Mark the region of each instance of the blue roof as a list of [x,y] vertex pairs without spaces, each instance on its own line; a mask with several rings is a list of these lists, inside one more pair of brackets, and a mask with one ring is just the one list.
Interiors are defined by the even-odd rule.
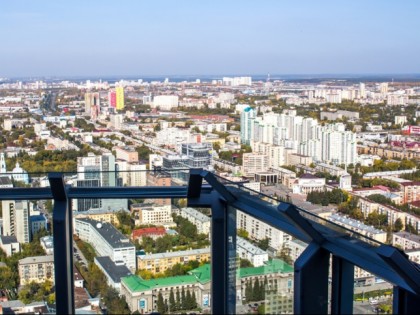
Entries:
[[46,221],[47,219],[42,215],[31,215],[30,217],[30,221],[32,222],[37,221]]

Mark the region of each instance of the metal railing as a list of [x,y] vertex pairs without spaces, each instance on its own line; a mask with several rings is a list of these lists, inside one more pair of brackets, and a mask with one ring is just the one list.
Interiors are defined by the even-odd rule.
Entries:
[[[302,314],[319,313],[348,314],[353,312],[354,267],[357,266],[388,281],[394,286],[393,305],[393,312],[402,314],[415,313],[420,302],[420,270],[418,265],[410,261],[405,253],[394,247],[380,243],[330,222],[289,203],[279,202],[277,206],[260,198],[267,197],[245,189],[240,185],[222,179],[209,172],[198,169],[190,170],[188,185],[164,187],[91,187],[81,188],[68,186],[63,179],[63,173],[48,173],[50,187],[40,188],[0,188],[0,200],[54,200],[53,218],[56,302],[56,309],[58,314],[74,314],[72,231],[72,218],[71,199],[76,198],[98,198],[105,199],[128,198],[187,198],[189,207],[209,207],[212,211],[211,219],[212,265],[212,278],[211,296],[212,300],[212,312],[218,314],[235,314],[235,274],[230,272],[232,253],[236,247],[236,210],[239,210],[296,238],[310,244],[294,264],[294,312]],[[332,284],[331,307],[328,303],[329,265],[332,256]]]

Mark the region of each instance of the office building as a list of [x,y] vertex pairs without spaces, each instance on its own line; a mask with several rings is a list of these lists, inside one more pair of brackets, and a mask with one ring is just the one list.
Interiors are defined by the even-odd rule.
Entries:
[[244,153],[242,157],[242,168],[243,176],[247,177],[251,177],[253,178],[257,173],[266,172],[269,168],[269,159],[268,155],[257,154],[251,153]]
[[45,216],[41,214],[39,215],[31,215],[29,218],[31,231],[31,235],[32,237],[38,232],[43,229],[43,230],[47,230],[48,226],[47,225],[47,220]]
[[[77,166],[78,176],[75,182],[75,187],[112,187],[119,186],[120,182],[118,179],[116,168],[115,158],[111,153],[107,153],[97,156],[90,152],[87,157],[77,157]],[[123,209],[127,209],[127,199],[75,199],[73,202],[73,209],[77,211],[85,211],[91,209],[118,210]]]
[[124,265],[133,272],[136,270],[135,246],[120,232],[115,227],[109,223],[101,223],[101,222],[85,218],[81,218],[79,219],[75,219],[75,232],[78,237],[92,246],[98,254],[98,256],[109,256],[111,260],[117,264],[122,264]]
[[103,256],[101,257],[94,257],[94,263],[96,264],[106,277],[108,286],[113,288],[120,292],[121,288],[120,289],[121,278],[133,275],[132,273],[125,265],[117,264],[111,260],[108,256]]

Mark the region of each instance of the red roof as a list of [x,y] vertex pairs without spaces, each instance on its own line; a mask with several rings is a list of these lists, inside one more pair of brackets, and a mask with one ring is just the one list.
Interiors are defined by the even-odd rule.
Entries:
[[139,238],[144,236],[153,235],[165,235],[166,233],[166,231],[164,227],[150,227],[148,228],[144,228],[133,230],[132,234],[132,238],[134,239]]

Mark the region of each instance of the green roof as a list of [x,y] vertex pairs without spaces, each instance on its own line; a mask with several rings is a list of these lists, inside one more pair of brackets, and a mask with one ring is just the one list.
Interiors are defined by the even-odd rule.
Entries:
[[264,266],[256,267],[240,268],[239,270],[239,274],[241,278],[245,277],[263,275],[274,273],[286,273],[293,272],[294,268],[283,261],[284,260],[278,259],[273,259],[273,260],[266,262]]
[[211,281],[211,269],[210,264],[205,264],[195,269],[190,271],[190,273],[194,275],[197,278],[198,282],[203,283],[203,284],[208,282]]
[[[211,281],[211,264],[206,264],[190,271],[188,275],[145,280],[136,275],[127,276],[121,279],[131,292],[138,292],[152,290],[157,288],[188,284],[193,284],[199,282],[203,284]],[[252,276],[264,275],[274,273],[284,273],[293,272],[293,267],[279,259],[273,259],[273,260],[266,262],[264,266],[257,267],[239,268],[239,274],[240,278]]]
[[130,291],[136,291],[138,292],[152,290],[157,288],[187,284],[193,284],[197,282],[196,276],[191,275],[187,275],[171,277],[161,278],[156,279],[144,280],[140,277],[136,275],[130,275],[132,276],[124,277],[121,279],[126,285]]

